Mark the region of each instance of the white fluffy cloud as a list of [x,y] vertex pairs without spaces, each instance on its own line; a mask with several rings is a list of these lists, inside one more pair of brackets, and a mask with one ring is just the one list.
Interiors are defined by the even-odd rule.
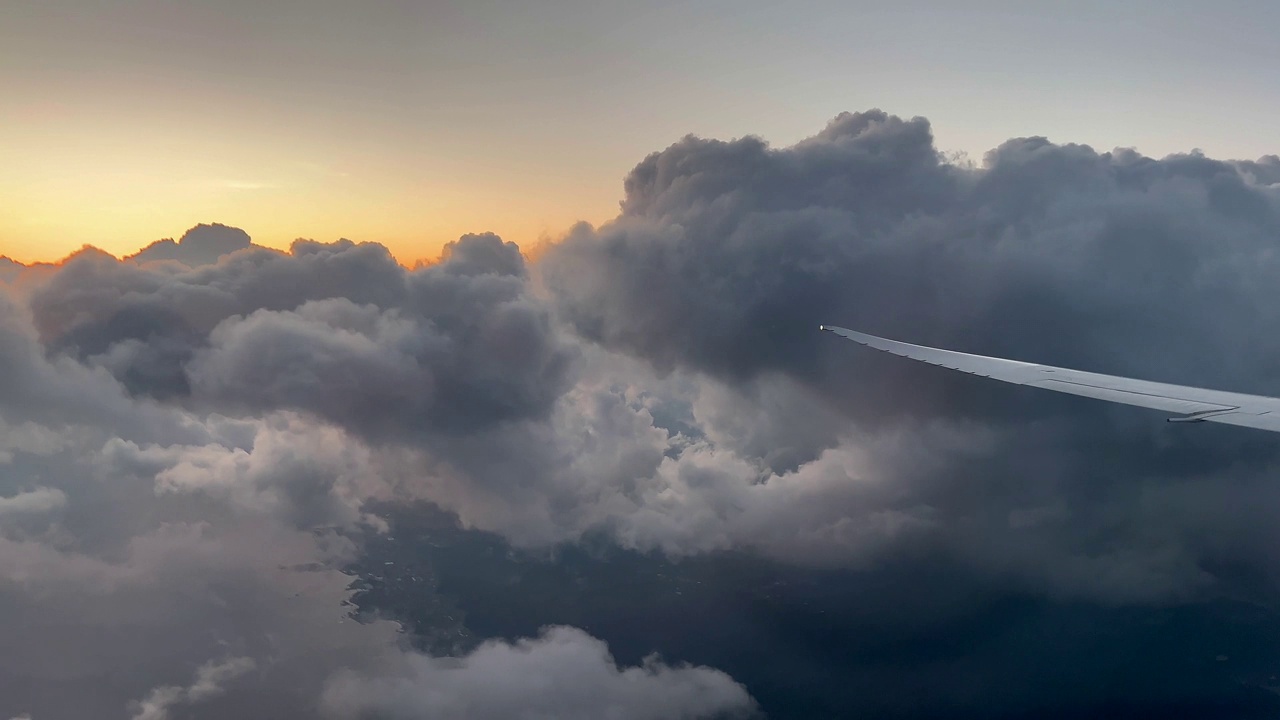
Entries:
[[490,640],[462,659],[410,656],[397,670],[370,677],[347,671],[335,677],[326,689],[323,707],[334,717],[362,717],[370,715],[395,720],[451,718],[534,720],[538,718],[644,720],[752,715],[753,704],[745,689],[723,673],[704,667],[671,667],[652,657],[637,667],[619,668],[603,643],[572,627],[550,627],[538,637],[510,643]]

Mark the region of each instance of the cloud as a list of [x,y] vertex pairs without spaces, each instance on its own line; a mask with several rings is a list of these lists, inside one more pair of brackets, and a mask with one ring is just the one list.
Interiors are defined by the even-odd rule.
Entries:
[[[313,717],[331,679],[352,671],[373,679],[389,669],[430,661],[398,646],[395,624],[380,620],[365,625],[346,618],[351,578],[339,571],[358,551],[339,530],[360,522],[360,499],[378,494],[378,453],[335,430],[288,415],[252,421],[209,418],[201,422],[206,445],[139,444],[90,428],[68,438],[61,452],[52,455],[15,451],[4,482],[30,485],[40,477],[58,486],[8,496],[0,517],[0,613],[20,620],[0,629],[0,646],[14,649],[0,665],[0,713],[30,712],[33,717]],[[686,672],[674,670],[650,681],[654,694],[668,685],[697,707],[733,708],[746,701],[740,690],[708,700],[687,689]],[[573,688],[550,684],[543,688],[548,703]],[[603,703],[630,701],[613,688],[601,693]],[[456,696],[466,703],[470,690]],[[569,670],[553,678],[570,679]]]
[[[241,229],[215,223],[198,225],[190,229],[176,242],[170,239],[156,241],[134,255],[124,258],[140,263],[168,260],[175,260],[192,267],[217,263],[223,256],[251,247],[251,238]],[[263,186],[257,185],[233,185],[228,186],[252,189]]]
[[235,657],[220,661],[210,661],[197,668],[195,680],[188,687],[170,686],[158,687],[152,690],[146,698],[136,703],[137,707],[132,720],[166,720],[171,717],[170,710],[174,706],[184,704],[195,704],[222,694],[224,684],[254,669],[256,664],[250,657]]
[[[597,229],[582,225],[544,254],[537,268],[559,312],[580,335],[611,351],[644,360],[660,374],[701,378],[698,425],[717,443],[691,445],[653,476],[654,496],[620,524],[634,541],[686,548],[746,544],[790,556],[812,538],[805,557],[889,557],[922,543],[981,572],[1017,576],[1046,592],[1123,601],[1184,597],[1215,583],[1205,564],[1259,552],[1240,527],[1223,522],[1213,543],[1193,529],[1191,495],[1210,505],[1229,492],[1260,493],[1277,460],[1276,438],[1224,433],[1181,433],[1138,411],[1011,390],[866,353],[815,331],[819,323],[834,322],[910,341],[1160,380],[1280,395],[1280,344],[1258,329],[1276,325],[1280,193],[1268,180],[1273,160],[1233,164],[1194,154],[1155,160],[1124,149],[1108,153],[1038,138],[1013,139],[990,152],[979,169],[948,165],[934,148],[927,121],[871,112],[841,115],[810,140],[778,149],[751,137],[729,142],[688,138],[643,160],[627,178],[621,216]],[[800,416],[827,417],[804,444],[770,410],[750,444],[727,444],[722,436],[762,407],[759,387],[787,387]],[[789,464],[768,455],[771,444],[801,451]],[[709,403],[720,384],[734,390]],[[1150,506],[1177,503],[1153,516]]]
[[189,495],[216,498],[246,512],[266,512],[303,530],[351,525],[360,520],[359,508],[363,498],[378,495],[377,462],[371,451],[333,427],[316,426],[294,415],[282,414],[251,425],[237,424],[233,430],[247,435],[238,443],[230,437],[214,437],[209,444],[199,446],[155,445],[140,446],[128,441],[111,441],[105,449],[111,460],[120,470],[142,472],[154,477],[155,494],[163,496]]
[[43,487],[8,497],[0,497],[0,518],[9,515],[39,514],[53,511],[65,505],[67,496],[59,489]]
[[[1252,167],[1191,155],[1155,160],[1125,150],[1101,154],[1085,146],[1053,144],[1042,138],[1013,139],[988,154],[983,169],[967,170],[942,163],[923,119],[905,121],[874,111],[839,117],[815,138],[778,150],[752,138],[726,142],[689,138],[647,158],[629,175],[622,216],[598,230],[583,226],[547,254],[540,267],[562,313],[586,336],[668,368],[685,366],[735,380],[772,370],[809,378],[828,372],[833,353],[849,354],[813,331],[820,322],[836,322],[915,340],[1001,351],[1142,373],[1187,376],[1208,369],[1196,354],[1171,351],[1187,332],[1201,332],[1201,342],[1240,341],[1239,367],[1219,366],[1219,382],[1256,378],[1276,354],[1275,344],[1246,330],[1274,318],[1271,304],[1260,303],[1277,264],[1269,252],[1277,225],[1276,189],[1256,181]],[[847,384],[861,394],[869,390],[853,375]]]
[[[603,643],[572,627],[547,627],[539,637],[510,643],[489,640],[465,657],[454,659],[414,656],[398,674],[368,677],[347,673],[337,676],[326,689],[324,706],[335,717],[383,717],[389,720],[443,718],[583,719],[606,717],[622,720],[753,716],[753,704],[745,689],[723,673],[704,667],[672,667],[651,656],[639,667],[619,668]],[[560,689],[555,695],[541,691],[548,686]]]
[[543,415],[566,385],[573,349],[553,330],[549,310],[530,297],[523,259],[514,245],[487,235],[465,237],[447,248],[441,262],[409,271],[396,264],[383,246],[342,241],[326,244],[298,240],[287,254],[259,248],[240,252],[217,265],[194,269],[138,267],[95,252],[71,258],[60,271],[31,290],[29,304],[43,345],[109,373],[136,395],[172,400],[194,395],[193,403],[242,411],[294,408],[333,418],[370,436],[477,427],[499,420]]
[[[94,250],[84,251],[3,296],[0,415],[5,473],[0,480],[0,613],[19,620],[0,630],[0,648],[12,649],[0,665],[0,715],[42,717],[314,717],[332,677],[377,679],[383,671],[432,661],[402,647],[396,624],[381,619],[361,624],[347,617],[352,578],[341,571],[360,551],[346,536],[356,528],[379,522],[362,511],[367,499],[416,492],[425,437],[444,439],[514,423],[537,424],[569,382],[575,345],[552,325],[549,309],[531,297],[523,261],[515,247],[489,235],[461,239],[440,263],[410,271],[395,264],[380,246],[299,241],[288,254],[250,247],[204,267],[122,262]],[[650,694],[674,693],[670,706],[691,717],[748,706],[750,697],[722,673],[671,667],[644,681]],[[553,706],[572,687],[552,683],[530,699]],[[621,682],[595,696],[604,705],[630,702]],[[572,674],[547,667],[556,683],[569,682]],[[478,683],[456,700],[477,703]]]
[[[1269,248],[1279,224],[1269,159],[1234,164],[1192,155],[1155,159],[1032,138],[1010,139],[975,168],[943,163],[926,121],[873,112],[840,115],[814,137],[781,149],[751,138],[725,142],[688,137],[641,162],[627,179],[621,215],[601,228],[578,227],[530,268],[515,246],[490,235],[465,236],[434,263],[405,270],[377,244],[296,242],[287,254],[248,247],[201,268],[137,266],[85,252],[26,293],[40,343],[71,372],[111,376],[137,401],[251,420],[289,411],[397,453],[382,468],[391,492],[438,501],[470,523],[526,546],[548,545],[602,530],[627,546],[684,554],[743,547],[793,560],[858,566],[934,551],[987,576],[1012,576],[1044,593],[1125,601],[1182,597],[1214,584],[1202,565],[1227,550],[1192,531],[1179,511],[1142,526],[1146,503],[1163,503],[1173,481],[1203,484],[1205,476],[1249,486],[1276,464],[1271,440],[1209,433],[1188,441],[1130,411],[1056,398],[1045,400],[873,356],[816,332],[817,323],[835,321],[911,340],[1144,377],[1267,392],[1279,346],[1252,331],[1270,319],[1266,295],[1279,268]],[[1218,361],[1185,350],[1186,338],[1240,350]],[[358,501],[348,497],[318,515],[355,517]],[[1103,442],[1128,448],[1105,456],[1095,451]],[[167,441],[189,447],[208,446],[198,439]]]
[[7,257],[0,256],[0,283],[9,283],[13,281],[25,270],[23,265]]
[[[722,672],[677,664],[619,668],[596,639],[565,628],[519,642],[492,642],[450,661],[400,649],[393,623],[344,620],[355,529],[377,524],[366,503],[426,499],[521,548],[545,551],[587,538],[679,559],[741,551],[786,564],[897,578],[882,611],[910,614],[935,571],[955,579],[976,605],[1013,594],[1054,603],[1146,607],[1240,594],[1273,601],[1280,567],[1272,515],[1280,438],[1227,428],[1171,427],[1146,412],[1001,387],[868,353],[816,330],[830,321],[911,341],[1153,379],[1280,395],[1280,341],[1262,330],[1278,322],[1280,199],[1274,158],[1230,163],[1192,154],[1156,159],[1033,138],[1010,139],[973,168],[942,161],[927,122],[873,111],[839,116],[812,138],[778,149],[752,137],[726,142],[689,137],[645,159],[629,174],[619,217],[597,228],[581,224],[531,262],[495,235],[465,235],[433,262],[406,269],[377,243],[297,241],[285,252],[258,247],[236,229],[204,225],[125,262],[90,248],[8,285],[0,303],[0,613],[25,619],[0,631],[0,648],[30,648],[0,665],[0,713],[80,717],[98,708],[204,717],[370,713],[510,714],[520,702],[557,716],[607,712],[695,716],[748,709],[750,696]],[[243,657],[254,669],[201,690],[201,670]]]
[[165,398],[189,393],[184,364],[219,322],[258,310],[293,310],[306,301],[341,297],[357,303],[394,304],[403,294],[403,272],[383,247],[342,241],[330,245],[298,240],[288,254],[260,247],[233,254],[220,264],[190,269],[180,266],[142,266],[120,262],[102,252],[81,252],[64,262],[58,271],[33,284],[27,292],[28,302],[41,342],[51,350],[108,370],[133,393]]
[[0,293],[0,391],[4,392],[5,402],[0,417],[16,424],[32,423],[28,427],[47,426],[58,429],[81,424],[108,425],[123,436],[181,437],[188,428],[179,411],[148,402],[135,403],[123,387],[102,368],[87,366],[65,355],[49,355],[30,322],[26,309]]

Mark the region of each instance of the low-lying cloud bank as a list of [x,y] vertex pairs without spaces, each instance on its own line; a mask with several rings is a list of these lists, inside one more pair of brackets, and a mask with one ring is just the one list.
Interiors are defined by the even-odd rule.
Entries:
[[1280,438],[1233,428],[1170,427],[1148,413],[1001,387],[872,355],[816,330],[823,321],[954,348],[1169,381],[1280,395],[1280,296],[1280,158],[1232,163],[1189,154],[1160,160],[1025,137],[1004,143],[973,169],[942,162],[926,121],[871,112],[840,116],[814,138],[777,150],[752,137],[728,142],[688,138],[643,160],[627,178],[620,217],[599,228],[580,226],[530,264],[515,246],[489,234],[462,237],[434,264],[406,270],[378,244],[297,240],[287,253],[256,246],[237,229],[209,225],[123,261],[88,248],[53,268],[5,267],[0,322],[0,607],[11,620],[0,633],[0,714],[40,717],[480,717],[541,716],[695,717],[752,712],[748,691],[715,669],[676,666],[617,667],[597,640],[565,627],[516,643],[494,642],[449,662],[399,649],[392,624],[345,620],[346,577],[334,569],[357,552],[344,531],[377,520],[362,509],[366,499],[430,499],[472,525],[534,549],[601,533],[622,546],[678,556],[741,548],[795,563],[870,569],[942,563],[981,586],[1091,602],[1164,604],[1227,593],[1273,601],[1280,572],[1276,472]]

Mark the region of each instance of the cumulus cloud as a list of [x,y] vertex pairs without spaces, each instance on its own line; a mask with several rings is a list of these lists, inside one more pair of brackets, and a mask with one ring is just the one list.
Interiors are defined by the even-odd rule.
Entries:
[[[1186,376],[1207,370],[1207,358],[1174,350],[1187,332],[1201,332],[1201,342],[1242,341],[1237,368],[1220,358],[1219,381],[1263,378],[1277,350],[1267,336],[1247,331],[1273,318],[1273,304],[1260,302],[1277,267],[1270,251],[1277,225],[1276,192],[1245,165],[1188,155],[1156,160],[1123,150],[1103,154],[1080,145],[1056,145],[1042,138],[1013,139],[988,154],[983,168],[966,170],[943,163],[924,119],[906,121],[875,111],[841,116],[811,140],[776,150],[751,137],[727,143],[690,138],[646,159],[630,175],[621,217],[598,230],[582,227],[547,254],[541,268],[563,314],[585,335],[663,366],[691,367],[734,379],[772,370],[813,377],[836,351],[812,329],[820,322],[836,322],[918,340],[1097,365],[1107,363],[1119,371]],[[849,384],[866,395],[855,374]]]
[[1229,428],[1169,427],[1145,412],[997,386],[871,354],[816,330],[830,321],[915,342],[1168,381],[1280,395],[1280,342],[1264,331],[1278,321],[1280,182],[1274,157],[1235,163],[1192,154],[1156,159],[1033,138],[1010,139],[973,168],[943,162],[926,121],[873,111],[839,116],[812,138],[778,149],[752,137],[727,142],[689,137],[643,160],[627,178],[620,216],[600,227],[579,226],[531,262],[495,235],[469,235],[448,246],[439,261],[405,269],[380,244],[297,240],[287,252],[254,246],[240,230],[208,225],[123,261],[89,248],[50,268],[15,270],[0,305],[0,612],[26,620],[0,631],[0,647],[33,649],[0,665],[0,713],[83,717],[89,708],[199,717],[256,714],[508,715],[520,706],[555,716],[698,716],[750,708],[747,692],[714,669],[652,664],[619,669],[599,642],[567,628],[519,642],[496,642],[449,661],[400,650],[392,624],[345,622],[348,577],[334,569],[358,553],[347,531],[377,521],[363,507],[368,500],[427,499],[519,546],[543,549],[589,536],[678,557],[744,549],[788,563],[923,573],[939,565],[976,587],[1074,602],[1164,604],[1262,586],[1273,592],[1280,570],[1271,515],[1280,438]]
[[[928,122],[871,112],[840,115],[819,134],[792,147],[772,148],[754,137],[725,142],[690,137],[642,161],[627,179],[622,214],[599,229],[582,225],[545,253],[538,268],[561,316],[581,335],[612,351],[643,359],[660,373],[709,377],[735,389],[785,381],[809,389],[811,414],[833,413],[789,474],[774,458],[756,484],[731,483],[708,495],[732,509],[721,517],[748,518],[757,510],[731,497],[790,496],[770,508],[759,543],[790,528],[824,528],[821,511],[847,503],[870,515],[844,538],[853,558],[862,556],[854,537],[877,528],[914,528],[883,547],[890,549],[925,538],[987,571],[1022,574],[1047,591],[1117,599],[1176,597],[1213,583],[1202,567],[1214,556],[1251,554],[1250,543],[1210,549],[1180,511],[1152,519],[1144,510],[1178,483],[1209,503],[1232,487],[1254,488],[1277,465],[1275,438],[1211,432],[1188,436],[1141,412],[1005,389],[872,355],[816,332],[818,323],[837,323],[915,342],[1154,379],[1278,394],[1280,345],[1262,329],[1276,324],[1280,193],[1269,179],[1275,161],[1226,162],[1194,154],[1151,159],[1125,149],[1107,153],[1039,138],[1010,139],[973,168],[949,165],[934,148]],[[842,455],[869,457],[860,481],[841,482],[806,511],[798,491]],[[797,447],[784,428],[764,425],[760,443],[734,448],[735,477],[749,476],[770,442]],[[751,417],[750,409],[719,416],[703,401],[703,427],[720,433]],[[716,456],[729,449],[723,441],[668,463]],[[687,507],[678,472],[663,484]],[[874,498],[861,497],[870,482],[893,488]],[[1240,537],[1240,529],[1223,524],[1221,537]]]
[[[6,498],[0,524],[0,612],[17,620],[0,630],[0,646],[14,649],[0,665],[0,713],[31,712],[34,717],[314,717],[329,679],[346,670],[374,677],[386,669],[426,660],[400,648],[395,625],[384,620],[362,625],[346,617],[351,578],[339,571],[358,551],[335,527],[359,522],[358,499],[379,492],[362,484],[376,481],[377,453],[340,433],[287,415],[260,421],[207,420],[205,445],[142,444],[92,432],[54,456],[15,452],[7,480],[43,478],[59,483],[60,490],[40,489]],[[695,704],[731,710],[742,698],[731,694]],[[686,673],[675,669],[652,684],[680,686]],[[43,524],[11,525],[10,520],[30,520],[44,510]],[[546,686],[547,695],[557,695],[567,688]]]
[[[155,493],[162,496],[197,495],[221,500],[246,512],[267,512],[302,529],[351,525],[358,521],[361,499],[378,495],[379,477],[374,453],[335,428],[310,424],[295,416],[285,413],[255,424],[237,423],[232,428],[233,432],[216,435],[210,444],[198,446],[139,444],[115,439],[104,448],[117,469],[144,473],[154,477]],[[238,442],[234,431],[246,432]]]
[[[416,656],[396,673],[369,677],[347,672],[335,677],[326,689],[324,704],[330,714],[339,717],[375,716],[389,720],[446,718],[511,719],[559,718],[585,720],[604,717],[627,720],[712,717],[746,717],[754,715],[754,706],[745,689],[722,672],[703,667],[672,667],[651,656],[639,667],[619,668],[603,643],[580,630],[566,627],[550,627],[538,637],[514,642],[488,641],[463,658],[447,659]],[[548,686],[560,689],[555,695],[541,691]]]
[[[90,249],[18,283],[3,299],[0,422],[5,473],[0,478],[0,612],[17,620],[0,632],[0,646],[13,649],[0,664],[0,714],[40,717],[315,717],[330,679],[352,673],[371,680],[389,669],[430,661],[402,647],[394,622],[359,623],[347,617],[351,577],[341,571],[359,552],[345,533],[379,521],[361,510],[366,499],[414,492],[426,439],[479,433],[507,423],[537,424],[571,381],[575,344],[553,326],[550,310],[532,297],[519,250],[489,235],[459,240],[439,263],[410,270],[397,266],[381,246],[300,241],[287,253],[250,247],[198,268],[172,263],[127,263]],[[722,673],[672,667],[648,679],[649,693],[678,692],[674,706],[692,717],[749,706],[749,696]],[[605,704],[631,701],[620,684],[597,696]],[[548,654],[542,663],[559,683],[571,676],[550,666],[565,658]],[[547,704],[573,687],[544,686]]]
[[515,245],[487,235],[469,236],[448,247],[441,262],[409,271],[397,265],[382,245],[297,241],[288,254],[265,249],[242,251],[214,266],[193,269],[149,268],[120,263],[102,253],[82,253],[30,292],[29,302],[41,342],[51,350],[113,375],[135,395],[174,400],[195,396],[193,402],[247,412],[286,408],[310,411],[374,436],[468,429],[508,419],[542,415],[566,385],[572,350],[552,328],[549,310],[530,297],[523,259]]
[[217,263],[221,257],[251,247],[252,243],[249,235],[241,229],[215,223],[198,225],[190,229],[176,242],[171,239],[163,239],[150,244],[139,252],[124,259],[140,263],[167,260],[175,260],[189,266],[207,265]]

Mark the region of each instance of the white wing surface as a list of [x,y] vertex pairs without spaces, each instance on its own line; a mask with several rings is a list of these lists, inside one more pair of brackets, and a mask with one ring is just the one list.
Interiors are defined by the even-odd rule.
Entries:
[[825,325],[820,328],[875,349],[926,363],[1006,382],[1181,414],[1167,419],[1171,422],[1216,422],[1280,432],[1280,398],[1244,394],[1146,381],[940,349],[891,340],[839,327]]

